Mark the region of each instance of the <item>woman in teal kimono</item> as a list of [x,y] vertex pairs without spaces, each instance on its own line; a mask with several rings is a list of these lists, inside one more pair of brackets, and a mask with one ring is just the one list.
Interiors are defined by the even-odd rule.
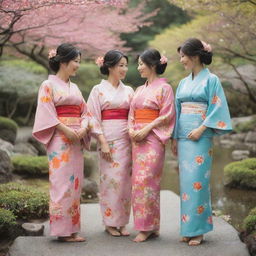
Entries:
[[203,239],[203,235],[213,229],[212,218],[212,213],[210,197],[210,187],[209,185],[212,161],[212,136],[224,134],[232,130],[231,121],[228,107],[224,92],[218,77],[210,72],[204,65],[209,65],[212,60],[212,55],[211,46],[200,40],[193,38],[188,40],[177,49],[180,55],[180,61],[186,70],[191,70],[191,74],[182,80],[180,82],[176,92],[176,125],[173,135],[172,146],[172,150],[174,154],[178,155],[179,167],[181,210],[181,232],[182,240],[192,246],[201,244]]

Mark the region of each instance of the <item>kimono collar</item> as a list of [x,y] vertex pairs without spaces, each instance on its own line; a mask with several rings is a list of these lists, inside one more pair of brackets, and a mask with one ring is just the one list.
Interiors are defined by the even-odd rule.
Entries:
[[67,82],[64,81],[55,75],[49,75],[48,78],[48,80],[55,82],[56,82],[65,86],[70,86],[71,85],[71,81],[70,80]]
[[206,75],[209,75],[210,73],[209,69],[207,68],[203,68],[194,78],[193,80],[192,77],[193,79],[192,72],[189,76],[192,81],[194,81],[196,79],[201,77],[201,78]]
[[112,88],[112,89],[116,90],[120,88],[124,87],[124,85],[120,79],[118,86],[116,87],[113,86],[108,80],[102,79],[101,84],[103,85],[107,85],[107,86]]
[[167,81],[167,79],[165,78],[158,78],[158,77],[155,79],[150,83],[149,84],[147,80],[144,86],[147,86],[145,87],[150,86],[150,87],[153,86],[158,85],[164,83],[168,82]]

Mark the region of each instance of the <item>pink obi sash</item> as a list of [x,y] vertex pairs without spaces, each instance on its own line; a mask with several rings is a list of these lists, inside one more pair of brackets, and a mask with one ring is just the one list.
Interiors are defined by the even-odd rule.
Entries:
[[58,117],[81,117],[81,107],[78,105],[62,105],[60,106],[56,106],[56,110]]
[[102,120],[121,119],[125,119],[126,120],[128,119],[128,115],[129,111],[128,109],[105,109],[107,110],[102,110],[101,114],[102,118]]

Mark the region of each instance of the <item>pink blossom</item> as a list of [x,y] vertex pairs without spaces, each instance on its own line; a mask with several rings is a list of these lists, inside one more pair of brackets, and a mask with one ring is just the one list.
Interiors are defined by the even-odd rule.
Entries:
[[102,67],[104,63],[104,57],[101,56],[99,57],[95,60],[95,63],[99,66],[97,67]]
[[163,55],[162,57],[161,55],[160,62],[162,64],[166,64],[168,62],[168,58],[167,57]]
[[206,43],[207,42],[201,41],[203,45],[205,51],[210,52],[212,51],[212,49],[211,45]]
[[48,54],[48,59],[55,57],[57,54],[56,49],[51,49]]

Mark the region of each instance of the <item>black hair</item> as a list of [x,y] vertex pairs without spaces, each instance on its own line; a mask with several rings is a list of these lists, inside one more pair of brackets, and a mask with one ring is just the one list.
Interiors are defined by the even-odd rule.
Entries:
[[104,75],[109,75],[109,68],[113,67],[124,57],[127,61],[128,64],[128,57],[123,53],[117,50],[110,50],[105,54],[103,64],[100,68],[100,72]]
[[57,47],[56,54],[56,56],[50,58],[49,61],[49,65],[52,70],[57,73],[60,67],[60,63],[67,63],[72,60],[76,59],[80,54],[81,57],[81,52],[75,47],[72,45],[67,43],[63,43]]
[[212,52],[209,52],[204,49],[203,42],[196,38],[188,38],[183,44],[177,48],[177,50],[179,53],[181,52],[188,56],[199,56],[199,59],[202,64],[206,64],[207,65],[211,64],[212,60],[212,56],[213,56]]
[[139,56],[139,57],[142,61],[144,63],[149,67],[151,67],[155,66],[157,68],[155,69],[157,74],[162,74],[164,73],[167,66],[167,63],[161,64],[160,60],[161,58],[161,56],[158,50],[154,49],[147,49],[140,55]]

